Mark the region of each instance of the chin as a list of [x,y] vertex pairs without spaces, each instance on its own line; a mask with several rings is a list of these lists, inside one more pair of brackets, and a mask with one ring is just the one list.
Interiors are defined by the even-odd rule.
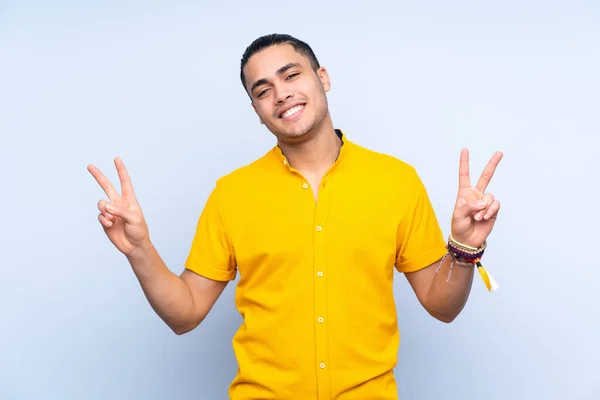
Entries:
[[279,130],[275,135],[281,139],[285,141],[285,140],[292,141],[298,141],[305,137],[309,137],[312,130],[312,126],[302,126],[304,127],[299,127],[295,129],[287,129]]
[[296,121],[292,126],[278,127],[280,129],[276,129],[276,136],[284,140],[286,139],[291,140],[299,140],[304,138],[308,139],[312,136],[311,133],[315,131],[320,124],[321,120],[316,117],[309,121]]

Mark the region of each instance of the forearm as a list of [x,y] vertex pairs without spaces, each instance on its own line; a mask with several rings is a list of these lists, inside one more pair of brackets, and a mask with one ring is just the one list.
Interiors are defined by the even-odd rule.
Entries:
[[189,330],[189,326],[195,326],[198,322],[195,317],[193,296],[187,283],[180,277],[169,270],[153,245],[149,243],[133,255],[128,257],[131,266],[141,286],[144,293],[152,308],[165,323],[176,333]]
[[434,274],[430,288],[427,294],[426,301],[428,311],[435,317],[440,320],[446,322],[450,322],[456,318],[463,309],[469,296],[473,280],[475,266],[454,262],[452,268],[450,279],[449,278],[451,258],[447,256],[437,274]]

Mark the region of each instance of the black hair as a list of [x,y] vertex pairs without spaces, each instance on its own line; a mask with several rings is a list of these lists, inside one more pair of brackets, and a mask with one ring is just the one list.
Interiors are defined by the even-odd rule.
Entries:
[[287,34],[277,34],[275,33],[262,36],[254,40],[246,49],[242,56],[240,70],[240,79],[245,90],[246,88],[246,83],[243,69],[252,55],[273,45],[286,44],[291,44],[297,53],[301,54],[309,59],[312,68],[316,71],[320,66],[319,62],[316,57],[311,47],[303,41]]

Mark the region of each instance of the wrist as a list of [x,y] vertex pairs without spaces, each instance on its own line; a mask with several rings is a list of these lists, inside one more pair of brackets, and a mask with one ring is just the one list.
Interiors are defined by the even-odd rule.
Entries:
[[488,272],[483,267],[481,263],[481,259],[487,247],[487,243],[486,239],[479,247],[473,247],[459,242],[451,235],[450,235],[447,246],[448,254],[452,258],[450,270],[452,269],[452,263],[457,261],[469,263],[477,266],[477,269],[483,280],[489,292],[490,291],[494,291],[498,289],[498,285]]
[[455,259],[462,260],[473,263],[476,263],[480,261],[487,247],[487,241],[485,241],[477,247],[457,241],[452,234],[448,237],[447,249],[451,256]]
[[152,253],[154,253],[156,250],[149,238],[144,240],[134,247],[132,251],[128,254],[126,256],[130,263],[136,263],[150,258]]
[[466,235],[457,234],[451,231],[448,238],[449,242],[451,240],[463,246],[468,247],[475,249],[483,246],[487,239],[480,239],[482,238],[475,239],[467,237],[463,237]]

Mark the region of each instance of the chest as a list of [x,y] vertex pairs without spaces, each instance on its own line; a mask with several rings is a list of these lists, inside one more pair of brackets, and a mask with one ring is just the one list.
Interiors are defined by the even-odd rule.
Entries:
[[312,173],[305,171],[301,171],[302,179],[305,181],[303,185],[305,189],[309,189],[312,194],[314,201],[318,202],[319,193],[324,186],[325,182],[324,179],[325,173]]
[[389,195],[389,190],[375,182],[323,178],[319,176],[311,176],[283,186],[258,188],[243,199],[245,206],[234,218],[231,236],[239,269],[242,276],[257,273],[265,273],[264,279],[268,279],[272,272],[281,270],[292,273],[297,268],[309,269],[314,262],[344,265],[360,264],[359,268],[369,268],[374,265],[388,267],[396,252],[400,205],[395,197]]

